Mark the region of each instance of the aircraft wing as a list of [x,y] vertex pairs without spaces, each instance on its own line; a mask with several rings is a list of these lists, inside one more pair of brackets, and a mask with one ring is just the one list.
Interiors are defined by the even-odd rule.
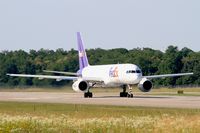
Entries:
[[57,71],[43,70],[43,72],[52,73],[62,74],[69,75],[77,76],[78,74],[77,73],[69,72]]
[[7,74],[8,76],[19,77],[29,77],[33,78],[46,79],[56,79],[57,81],[66,80],[74,80],[78,79],[78,77],[66,76],[59,76],[45,75],[36,75],[22,74]]
[[17,77],[25,77],[29,78],[28,77],[32,78],[47,79],[56,79],[56,81],[67,80],[78,80],[79,78],[87,81],[100,82],[104,81],[100,78],[99,78],[91,77],[93,78],[89,77],[79,77],[75,76],[77,77],[73,76],[75,77],[71,76],[60,76],[46,75],[37,75],[23,74],[7,74],[8,76]]
[[189,75],[193,75],[193,73],[178,73],[176,74],[169,74],[157,75],[147,76],[143,76],[143,77],[148,79],[159,78],[171,77],[184,76]]

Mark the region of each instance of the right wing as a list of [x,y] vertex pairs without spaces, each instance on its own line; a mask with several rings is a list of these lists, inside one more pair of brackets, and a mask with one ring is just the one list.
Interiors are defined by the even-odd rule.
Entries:
[[69,72],[57,71],[43,70],[43,72],[52,73],[62,74],[69,75],[77,76],[78,74],[77,73]]
[[88,81],[98,82],[102,82],[104,81],[100,78],[99,78],[91,77],[93,78],[89,77],[81,77],[75,76],[77,77],[73,76],[75,77],[71,76],[60,76],[46,75],[37,75],[23,74],[7,74],[8,76],[17,77],[25,77],[29,78],[28,77],[32,78],[47,79],[55,79],[56,81],[67,80],[75,80],[82,79]]
[[78,78],[79,77],[65,76],[59,76],[45,75],[36,75],[22,74],[7,74],[8,76],[17,77],[29,77],[33,78],[46,79],[56,79],[56,81],[67,80],[77,80]]

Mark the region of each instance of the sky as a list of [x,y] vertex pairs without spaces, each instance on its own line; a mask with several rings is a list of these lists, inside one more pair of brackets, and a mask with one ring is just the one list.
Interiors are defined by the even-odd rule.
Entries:
[[200,51],[200,1],[198,0],[0,0],[0,51],[7,50],[17,50],[21,49],[27,51],[31,49],[39,50],[40,48],[55,50],[62,47],[64,50],[77,49],[76,32],[80,31],[86,47],[87,49],[96,48],[110,49],[115,48],[123,48],[130,49],[147,47],[163,51],[170,45],[175,45],[180,49],[184,47],[188,47],[194,51]]

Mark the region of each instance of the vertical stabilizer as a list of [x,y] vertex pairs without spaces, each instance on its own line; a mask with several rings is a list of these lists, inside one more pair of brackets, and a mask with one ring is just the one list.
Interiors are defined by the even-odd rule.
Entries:
[[79,74],[81,74],[83,68],[87,67],[89,65],[86,53],[83,45],[83,41],[82,41],[80,32],[77,32],[77,38],[78,48],[79,62]]

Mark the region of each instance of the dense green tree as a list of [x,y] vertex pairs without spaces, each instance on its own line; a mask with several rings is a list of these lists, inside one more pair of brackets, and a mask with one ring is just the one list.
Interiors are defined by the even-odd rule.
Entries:
[[[179,49],[175,46],[169,46],[165,52],[165,53],[158,67],[158,74],[164,74],[169,73],[167,74],[174,73],[180,73],[183,66],[182,59],[183,56],[181,54],[178,50]],[[175,85],[177,77],[173,77],[175,78],[167,78],[164,80],[159,80],[157,81],[161,84],[166,85],[173,85],[171,86]],[[160,82],[158,81],[162,81],[163,82]]]
[[[170,46],[163,52],[149,48],[137,48],[129,50],[123,48],[119,48],[107,50],[99,48],[95,49],[91,49],[87,50],[88,59],[91,65],[109,64],[124,63],[130,63],[137,64],[142,70],[144,75],[150,75],[171,73],[188,72],[193,72],[196,74],[192,76],[176,77],[177,78],[155,79],[155,85],[199,85],[200,81],[200,52],[194,52],[188,48],[184,48],[180,50],[175,46]],[[54,80],[46,79],[42,81],[36,78],[30,78],[10,77],[5,74],[10,73],[15,73],[38,74],[47,74],[42,71],[45,70],[49,70],[64,71],[77,72],[79,68],[78,67],[78,55],[76,50],[72,49],[68,51],[61,49],[57,49],[56,51],[46,49],[42,49],[38,50],[30,50],[28,53],[22,50],[12,51],[4,51],[0,52],[0,86],[25,86],[58,86],[65,85],[69,83],[69,81],[62,81],[58,82]]]
[[195,52],[190,52],[190,54],[186,57],[183,59],[183,63],[184,65],[182,70],[183,72],[187,71],[190,72],[194,72],[194,75],[192,76],[182,77],[181,80],[178,81],[182,84],[188,84],[199,85],[200,83],[200,77],[199,79],[200,75],[200,52],[194,53]]

